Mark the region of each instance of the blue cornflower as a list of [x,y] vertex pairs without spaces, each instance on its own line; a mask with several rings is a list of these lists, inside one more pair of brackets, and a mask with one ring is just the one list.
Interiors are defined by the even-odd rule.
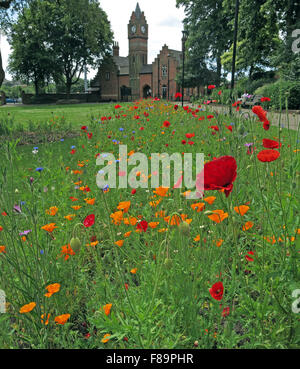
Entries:
[[43,167],[39,167],[35,169],[37,170],[36,171],[40,172],[40,173],[45,169]]

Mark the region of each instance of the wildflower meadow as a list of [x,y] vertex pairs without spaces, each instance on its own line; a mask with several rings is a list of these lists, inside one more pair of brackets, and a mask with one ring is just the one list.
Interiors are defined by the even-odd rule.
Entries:
[[[90,118],[68,121],[74,135],[69,138],[64,129],[63,112],[51,126],[58,133],[52,140],[43,142],[40,131],[36,130],[30,144],[20,145],[22,134],[17,138],[12,129],[1,141],[0,214],[0,326],[0,348],[24,348],[193,349],[234,348],[247,349],[300,348],[300,307],[299,146],[299,130],[292,130],[271,121],[263,106],[256,106],[246,114],[241,112],[237,103],[232,114],[218,114],[208,102],[183,106],[150,98],[130,103],[96,105]],[[170,164],[156,172],[150,171],[151,155],[157,153],[163,158],[178,152],[183,159],[188,154],[204,153],[204,193],[191,200],[189,193],[197,189],[201,182],[195,161],[191,162],[195,188],[188,188],[182,178],[172,178],[173,169],[177,163],[171,160]],[[134,174],[134,187],[129,180],[126,188],[97,185],[97,177],[103,168],[96,163],[100,156],[110,158],[105,166],[112,166],[117,185],[124,176],[121,165],[128,163],[128,173]],[[138,161],[134,164],[129,160],[135,153],[144,153],[149,160],[148,171],[140,170]],[[170,170],[172,183],[164,187],[162,180],[166,169]],[[127,145],[127,156],[119,154],[119,145]],[[155,175],[160,179],[158,187],[153,188],[150,183]],[[14,122],[13,113],[5,121]],[[53,115],[49,106],[48,119]]]

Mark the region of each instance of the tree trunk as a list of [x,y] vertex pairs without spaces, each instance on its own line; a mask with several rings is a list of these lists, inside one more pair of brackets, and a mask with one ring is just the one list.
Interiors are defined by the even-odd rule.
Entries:
[[39,94],[39,84],[37,80],[35,80],[34,83],[35,89],[35,93],[37,97]]
[[66,85],[66,89],[67,99],[70,99],[71,89],[72,83],[72,79],[71,81],[67,79]]
[[3,69],[2,63],[2,59],[1,50],[0,51],[0,87],[1,87],[5,77],[5,73]]
[[222,70],[221,57],[219,54],[217,57],[217,78],[216,82],[217,86],[220,86],[221,80],[221,74]]

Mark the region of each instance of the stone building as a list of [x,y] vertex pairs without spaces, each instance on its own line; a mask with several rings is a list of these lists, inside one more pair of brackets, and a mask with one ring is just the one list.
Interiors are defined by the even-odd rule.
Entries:
[[[128,57],[123,57],[119,55],[120,52],[118,42],[113,42],[113,55],[104,59],[98,73],[90,85],[94,90],[98,88],[101,94],[102,101],[132,101],[152,96],[164,99],[174,100],[174,97],[177,92],[181,92],[181,88],[176,81],[176,77],[179,71],[182,60],[182,52],[180,51],[169,49],[167,45],[164,45],[152,64],[148,64],[148,43],[149,27],[145,16],[137,2],[135,11],[132,12],[127,29],[129,44],[129,53]],[[184,100],[189,100],[192,90],[186,87],[184,95]]]

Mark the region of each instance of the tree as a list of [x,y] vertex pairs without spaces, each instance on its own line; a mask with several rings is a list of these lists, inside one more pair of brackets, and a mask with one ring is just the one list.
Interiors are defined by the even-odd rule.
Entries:
[[44,41],[47,37],[45,30],[45,20],[40,14],[37,0],[33,1],[30,8],[25,8],[19,17],[17,23],[13,24],[8,39],[13,51],[9,59],[9,71],[15,79],[19,79],[28,83],[33,81],[35,88],[35,92],[38,96],[40,87],[44,86],[46,80],[49,81],[54,71],[54,63],[55,61],[53,53],[49,50],[49,45]]
[[61,0],[59,7],[54,0],[40,1],[41,15],[47,20],[46,29],[47,39],[45,40],[49,46],[49,49],[55,57],[55,61],[56,79],[60,76],[64,76],[67,94],[70,94],[71,86],[78,82],[85,66],[88,68],[99,65],[104,55],[110,51],[110,47],[112,43],[113,35],[106,13],[101,9],[97,0]]
[[[21,6],[27,2],[26,0],[0,0],[0,25],[3,31],[7,28],[11,14],[20,9]],[[5,73],[3,69],[2,60],[1,49],[0,52],[0,88],[5,78]],[[9,12],[8,10],[11,6],[11,11]]]
[[222,72],[221,55],[229,49],[232,38],[232,34],[229,20],[233,19],[233,11],[223,8],[223,1],[217,0],[177,0],[177,6],[184,6],[186,17],[184,23],[189,33],[189,37],[187,42],[190,66],[193,71],[197,73],[201,65],[199,77],[204,74],[205,70],[215,71],[216,75],[214,82],[219,85],[221,81]]
[[32,0],[23,11],[16,23],[11,26],[12,32],[9,37],[13,51],[10,60],[10,68],[16,76],[23,76],[35,83],[37,93],[40,84],[51,77],[58,84],[65,83],[67,95],[71,94],[71,86],[77,83],[85,66],[90,67],[99,65],[101,58],[109,51],[113,36],[106,13],[101,9],[97,0]]

